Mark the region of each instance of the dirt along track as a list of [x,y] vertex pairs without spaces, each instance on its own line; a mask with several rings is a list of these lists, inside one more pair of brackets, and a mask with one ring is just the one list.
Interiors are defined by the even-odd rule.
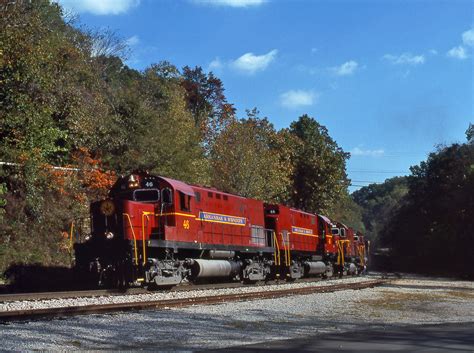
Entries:
[[[201,295],[196,295],[190,296],[185,295],[181,298],[171,299],[128,301],[118,303],[108,302],[97,304],[73,305],[69,305],[49,307],[28,307],[19,309],[5,310],[0,311],[0,321],[25,320],[46,317],[53,317],[71,315],[114,312],[120,311],[150,309],[164,309],[197,305],[205,305],[222,303],[236,301],[245,301],[259,299],[275,298],[296,295],[302,295],[316,293],[324,293],[352,289],[357,290],[386,284],[390,281],[386,279],[373,279],[365,281],[352,283],[337,283],[340,281],[327,281],[322,286],[320,281],[316,285],[312,285],[311,282],[306,282],[306,286],[281,289],[283,285],[253,287],[253,291],[242,292],[227,294],[221,294],[215,291],[210,295],[202,295],[205,291],[201,289]],[[69,298],[73,295],[78,295],[78,293],[69,293]],[[187,291],[192,292],[192,289],[188,288],[182,291]],[[93,295],[93,292],[82,293],[85,294]],[[105,294],[110,296],[110,292]]]

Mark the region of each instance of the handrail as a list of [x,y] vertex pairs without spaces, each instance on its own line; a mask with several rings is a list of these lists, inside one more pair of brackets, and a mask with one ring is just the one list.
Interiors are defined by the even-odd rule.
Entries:
[[347,243],[349,244],[351,242],[348,240],[337,240],[336,242],[338,249],[338,253],[337,264],[340,265],[344,266],[345,262],[344,253],[344,244]]
[[145,265],[146,265],[147,258],[146,257],[146,250],[145,231],[144,218],[146,217],[149,222],[149,218],[148,215],[154,215],[154,212],[147,212],[143,211],[142,214],[142,240],[143,256],[143,260],[142,264]]
[[70,231],[69,242],[69,251],[70,253],[73,247],[73,233],[75,224],[73,220],[71,223]]
[[291,254],[290,249],[291,251],[290,242],[290,234],[292,233],[287,233],[287,250],[288,262],[288,266],[291,266]]
[[129,222],[130,227],[132,231],[133,238],[134,244],[135,265],[138,265],[138,257],[137,242],[136,237],[131,220],[130,215],[127,213],[123,213],[123,216],[126,216]]
[[360,262],[362,266],[365,266],[365,246],[361,244],[359,246],[358,244],[358,249]]
[[285,261],[285,265],[287,265],[286,249],[285,241],[282,233],[278,233],[281,235],[283,248]]
[[272,232],[275,246],[274,254],[275,262],[276,265],[280,266],[281,262],[281,258],[279,245],[277,237],[275,232],[274,231]]
[[291,265],[290,258],[290,248],[289,237],[289,233],[287,233],[287,241],[286,241],[283,233],[280,233],[281,237],[282,237],[282,241],[284,249],[285,259],[285,265],[289,267]]
[[337,240],[336,245],[337,243],[338,253],[337,264],[343,266],[345,261],[344,258],[344,252],[343,245],[343,241],[339,240]]

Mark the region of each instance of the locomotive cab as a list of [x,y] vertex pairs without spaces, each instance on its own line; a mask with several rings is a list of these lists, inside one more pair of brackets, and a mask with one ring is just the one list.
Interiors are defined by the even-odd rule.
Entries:
[[76,263],[75,268],[77,272],[88,277],[95,283],[111,286],[124,285],[143,279],[142,273],[147,261],[147,254],[146,243],[149,239],[152,232],[157,234],[167,226],[173,226],[172,216],[164,217],[162,224],[156,222],[156,214],[173,207],[174,201],[173,192],[170,186],[160,178],[144,172],[137,172],[130,175],[119,178],[110,190],[108,198],[91,203],[90,209],[91,223],[91,232],[85,242],[75,244]]

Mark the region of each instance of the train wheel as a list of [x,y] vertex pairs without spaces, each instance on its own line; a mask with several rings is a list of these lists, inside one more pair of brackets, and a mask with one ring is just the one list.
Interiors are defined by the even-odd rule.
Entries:
[[326,272],[325,272],[321,275],[323,279],[326,279],[334,276],[334,266],[332,264],[328,264],[326,267]]

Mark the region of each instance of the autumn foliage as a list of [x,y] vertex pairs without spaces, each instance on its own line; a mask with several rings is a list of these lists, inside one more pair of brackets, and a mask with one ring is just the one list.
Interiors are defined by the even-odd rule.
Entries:
[[[0,270],[15,262],[53,264],[70,264],[70,258],[67,252],[71,223],[79,224],[84,219],[83,233],[88,233],[89,203],[105,197],[117,174],[125,174],[138,169],[196,184],[211,185],[226,191],[250,197],[297,206],[315,212],[330,210],[338,198],[347,194],[348,181],[345,172],[346,155],[329,136],[328,131],[311,117],[301,117],[288,129],[277,130],[266,117],[260,117],[257,109],[249,110],[244,118],[239,118],[233,104],[227,101],[223,82],[211,72],[206,72],[200,67],[185,67],[181,69],[166,61],[155,63],[141,71],[128,67],[121,56],[126,50],[125,42],[109,31],[91,31],[79,26],[63,12],[57,2],[47,0],[0,2],[0,131],[0,161],[10,162],[0,167]],[[313,183],[318,175],[331,175],[330,181]]]
[[67,196],[73,197],[80,202],[86,203],[92,198],[106,197],[108,191],[116,179],[116,175],[114,171],[106,170],[102,167],[102,160],[92,157],[90,152],[87,148],[83,147],[72,153],[72,160],[75,164],[69,164],[60,167],[54,166],[48,164],[44,165],[46,176],[50,181],[51,187],[61,194]]

